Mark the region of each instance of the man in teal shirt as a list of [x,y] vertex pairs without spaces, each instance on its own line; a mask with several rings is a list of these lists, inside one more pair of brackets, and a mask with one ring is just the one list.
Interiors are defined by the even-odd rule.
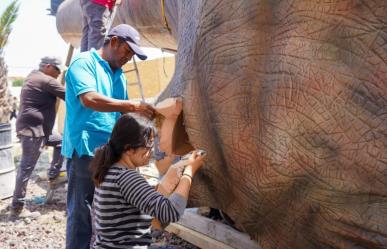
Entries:
[[125,78],[121,67],[129,61],[135,53],[142,61],[147,58],[139,46],[139,33],[129,25],[121,24],[111,30],[101,49],[97,51],[93,49],[88,52],[81,53],[73,59],[66,75],[66,113],[64,135],[62,147],[62,154],[69,159],[68,168],[68,185],[67,210],[66,249],[85,249],[90,247],[91,229],[91,222],[89,208],[93,200],[94,190],[89,164],[93,157],[93,153],[96,148],[108,142],[113,126],[121,114],[127,112],[135,112],[150,118],[154,115],[154,109],[146,103],[134,104],[128,100]]

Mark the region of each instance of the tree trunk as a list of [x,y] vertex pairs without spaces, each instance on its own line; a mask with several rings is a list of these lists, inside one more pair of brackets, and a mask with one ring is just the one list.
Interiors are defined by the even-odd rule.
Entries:
[[12,96],[9,91],[8,87],[7,76],[7,68],[4,61],[4,58],[0,56],[0,124],[3,123],[9,123],[10,119],[10,115],[12,111]]

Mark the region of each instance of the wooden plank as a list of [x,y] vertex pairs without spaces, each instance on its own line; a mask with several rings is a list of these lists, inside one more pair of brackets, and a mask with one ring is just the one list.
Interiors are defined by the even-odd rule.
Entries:
[[[246,234],[238,231],[229,226],[214,220],[207,218],[196,213],[195,209],[186,209],[183,215],[177,223],[170,224],[165,230],[175,234],[185,240],[201,248],[218,249],[262,249],[259,245]],[[153,167],[144,168],[140,168],[140,173],[147,178],[153,179],[157,177],[157,170],[154,165]]]
[[175,234],[179,237],[189,242],[194,245],[199,247],[203,249],[235,249],[227,245],[209,237],[203,234],[188,228],[180,224],[176,223],[171,223],[165,230],[171,233]]
[[[195,232],[200,234],[204,241],[203,243],[208,244],[213,240],[229,247],[227,248],[242,249],[262,249],[259,245],[246,234],[238,231],[229,226],[202,216],[191,211],[188,208],[177,224]],[[182,238],[196,245],[198,240],[197,236],[193,233],[193,242],[191,242],[187,231],[184,230],[184,234],[189,238]],[[208,247],[204,247],[197,245],[203,248],[209,248],[214,249],[215,244]],[[170,224],[166,230],[168,231],[169,226],[174,226],[174,224]],[[179,228],[173,227],[171,229],[175,230]],[[211,238],[212,240],[206,239]]]

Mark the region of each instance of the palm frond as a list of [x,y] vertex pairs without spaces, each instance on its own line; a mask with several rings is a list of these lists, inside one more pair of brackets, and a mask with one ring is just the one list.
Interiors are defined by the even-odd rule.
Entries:
[[8,40],[8,38],[12,30],[12,25],[16,19],[18,14],[19,7],[18,0],[13,0],[8,6],[1,15],[0,18],[0,55]]

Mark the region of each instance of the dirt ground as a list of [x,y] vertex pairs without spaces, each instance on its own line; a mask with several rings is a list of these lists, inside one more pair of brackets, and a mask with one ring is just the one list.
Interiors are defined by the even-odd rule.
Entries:
[[[0,200],[0,249],[41,249],[46,248],[53,249],[65,248],[66,204],[66,190],[64,185],[57,189],[53,200],[53,204],[44,204],[44,200],[47,188],[47,181],[41,179],[48,165],[49,155],[43,154],[31,179],[28,186],[26,200],[26,209],[35,214],[33,218],[22,218],[13,222],[8,220],[9,210],[9,206],[11,202],[11,198]],[[159,246],[170,245],[176,245],[176,248],[198,249],[198,248],[179,238],[172,234],[165,232],[158,234],[154,244]]]
[[47,185],[46,181],[39,181],[37,176],[35,174],[28,187],[26,205],[26,209],[32,212],[39,212],[36,217],[20,219],[14,222],[8,221],[9,209],[9,205],[11,202],[11,198],[1,201],[0,206],[0,248],[6,249],[39,248],[50,248],[54,249],[59,248],[65,248],[65,225],[66,221],[65,214],[66,201],[65,196],[65,191],[64,187],[58,189],[54,204],[46,205],[42,202],[46,193]]

